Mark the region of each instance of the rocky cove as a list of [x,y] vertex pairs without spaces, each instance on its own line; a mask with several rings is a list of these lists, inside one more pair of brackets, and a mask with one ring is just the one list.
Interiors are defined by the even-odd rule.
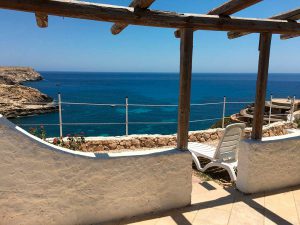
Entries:
[[0,67],[0,114],[8,118],[13,118],[21,116],[26,116],[56,111],[57,107],[52,98],[36,89],[22,85],[25,81],[39,81],[43,79],[41,75],[33,69],[29,67]]

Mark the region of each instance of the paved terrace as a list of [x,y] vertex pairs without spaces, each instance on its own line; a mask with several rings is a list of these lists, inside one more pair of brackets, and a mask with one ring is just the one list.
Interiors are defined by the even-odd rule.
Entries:
[[[48,224],[63,224],[54,221],[54,217],[61,214],[67,215],[59,219],[67,220],[70,215],[81,217],[91,216],[106,210],[115,210],[118,205],[111,205],[112,199],[122,198],[123,194],[111,197],[111,193],[104,188],[116,193],[112,187],[124,187],[118,183],[103,182],[107,177],[102,178],[100,170],[112,177],[118,177],[115,179],[120,181],[120,177],[129,177],[129,174],[122,174],[117,170],[118,175],[114,174],[110,175],[111,169],[105,170],[108,162],[81,158],[74,158],[67,154],[62,154],[42,146],[25,136],[6,120],[2,118],[0,126],[1,140],[0,138],[2,156],[1,175],[0,206],[2,206],[0,224],[34,224],[46,224],[37,222],[41,216],[53,219]],[[122,224],[159,225],[165,225],[176,224],[180,225],[203,224],[213,225],[218,224],[250,225],[269,224],[291,224],[300,225],[300,186],[286,189],[275,192],[252,195],[245,195],[239,192],[232,187],[223,187],[212,181],[204,182],[194,176],[192,180],[192,205],[181,209],[173,210],[158,214],[152,214],[123,221],[109,223],[116,225]],[[146,196],[147,188],[134,195]],[[108,203],[103,204],[104,200],[100,195],[108,195]],[[78,195],[87,187],[89,188],[84,195]],[[64,198],[55,195],[60,192],[64,194]],[[78,222],[72,223],[68,220],[70,224],[88,224]],[[114,167],[117,161],[111,161]],[[140,188],[137,184],[133,190]],[[51,174],[58,169],[59,173]],[[162,180],[159,180],[157,185],[161,184]],[[13,175],[15,179],[8,179]],[[155,174],[158,178],[163,176]],[[136,175],[141,179],[141,174]],[[155,170],[151,170],[152,176]],[[70,177],[69,171],[73,171]],[[134,179],[129,182],[132,182],[139,179]],[[128,197],[122,201],[128,201]],[[170,175],[175,178],[176,174]],[[126,157],[126,161],[131,159]],[[129,164],[133,165],[130,160]],[[83,178],[85,174],[84,183]]]
[[140,225],[203,225],[247,225],[267,225],[272,224],[289,225],[291,224],[296,225],[300,225],[300,186],[286,189],[275,192],[264,193],[252,195],[245,195],[231,187],[223,187],[212,181],[202,182],[198,177],[193,177],[192,205],[182,209],[169,211],[164,213],[145,216],[119,222],[107,223],[110,225],[119,225],[123,224]]

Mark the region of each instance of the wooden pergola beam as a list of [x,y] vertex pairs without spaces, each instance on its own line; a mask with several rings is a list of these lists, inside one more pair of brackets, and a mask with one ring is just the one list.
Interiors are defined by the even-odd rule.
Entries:
[[300,35],[296,35],[282,34],[284,35],[280,35],[280,39],[283,40],[292,39],[290,38],[300,37]]
[[271,19],[287,20],[296,20],[300,19],[300,8],[299,8],[292,10],[282,13],[279,14],[271,17]]
[[250,6],[262,1],[263,0],[231,0],[227,2],[226,2],[220,6],[216,8],[215,8],[208,12],[208,15],[217,15],[228,16],[240,11]]
[[181,29],[180,53],[180,88],[179,93],[178,116],[177,140],[177,148],[181,150],[188,150],[188,133],[189,129],[190,107],[191,84],[192,70],[192,66],[193,44],[193,29],[189,28],[184,28],[186,29]]
[[44,28],[48,27],[48,15],[44,13],[42,13],[36,12],[35,15],[37,24],[40,28]]
[[241,18],[234,17],[230,18],[220,18],[219,16],[196,14],[185,14],[170,12],[151,10],[134,10],[134,8],[103,4],[84,2],[72,0],[67,1],[63,0],[0,0],[0,8],[30,12],[40,12],[49,15],[76,18],[99,21],[118,22],[136,25],[157,27],[174,28],[186,28],[221,31],[227,31],[231,30],[243,32],[266,32],[284,34],[300,34],[300,24],[296,22],[291,22],[280,20]]
[[258,140],[262,139],[263,131],[262,133],[264,115],[265,107],[265,99],[267,86],[268,74],[269,65],[270,51],[272,35],[271,33],[261,33],[260,35],[259,48],[259,57],[258,72],[256,84],[256,94],[254,111],[252,129],[251,138],[257,140]]
[[[216,15],[227,16],[231,15],[248,7],[262,1],[263,0],[231,0],[227,2],[216,8],[213,9],[206,14],[210,15]],[[178,28],[174,33],[175,37],[178,38],[180,37],[180,31]]]
[[[156,0],[134,0],[130,3],[129,7],[131,7],[139,9],[146,9],[151,6],[151,4]],[[124,23],[115,23],[111,28],[111,33],[115,35],[117,35],[118,34],[128,26],[128,24]]]
[[[296,9],[286,12],[270,17],[269,19],[287,20],[295,21],[299,19],[300,19],[300,8]],[[230,31],[232,32],[228,32],[228,38],[231,39],[232,39],[244,36],[252,33],[250,32],[240,32]],[[288,38],[284,38],[282,39],[286,39]]]

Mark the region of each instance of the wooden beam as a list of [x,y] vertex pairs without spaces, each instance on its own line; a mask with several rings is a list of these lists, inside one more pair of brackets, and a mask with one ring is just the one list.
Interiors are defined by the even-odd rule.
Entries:
[[[231,15],[248,7],[262,1],[263,0],[231,0],[227,2],[226,2],[220,6],[216,8],[215,8],[207,13],[209,15],[216,15],[227,16]],[[178,29],[174,32],[176,38],[180,38],[180,30]]]
[[229,0],[231,1],[226,2],[220,6],[208,12],[208,15],[219,15],[228,16],[240,11],[250,6],[262,1],[263,0]]
[[[131,7],[141,9],[146,9],[151,6],[151,4],[156,0],[134,0],[130,3],[129,7]],[[111,33],[115,35],[117,35],[118,34],[128,26],[128,24],[124,23],[115,23],[111,28]]]
[[256,86],[256,95],[254,112],[253,119],[252,129],[252,133],[251,135],[252,139],[259,140],[262,138],[263,132],[262,133],[264,115],[265,107],[265,99],[267,86],[268,74],[269,65],[270,51],[272,35],[271,33],[262,33],[261,35],[260,33],[259,52],[259,57],[258,72]]
[[193,29],[189,28],[181,29],[180,53],[180,85],[179,96],[178,117],[177,140],[177,148],[181,150],[187,150],[188,144],[189,118],[190,120],[190,104],[191,86],[192,66],[193,44]]
[[51,15],[100,21],[115,22],[146,26],[172,28],[187,28],[208,30],[225,31],[233,30],[243,32],[265,32],[285,34],[300,34],[300,23],[289,22],[287,21],[264,19],[242,18],[231,17],[233,18],[220,18],[219,16],[195,14],[187,14],[150,10],[139,10],[135,11],[134,8],[103,4],[93,3],[71,0],[16,0],[0,0],[0,8],[30,12],[40,12]]
[[40,28],[44,28],[48,27],[48,15],[44,13],[42,13],[36,12],[35,15],[37,24]]
[[[270,17],[269,19],[287,20],[295,21],[299,19],[300,19],[300,8],[292,10]],[[232,39],[244,36],[252,33],[250,32],[240,32],[230,31],[232,32],[228,32],[228,38],[231,39]]]
[[280,39],[283,40],[292,39],[290,38],[300,37],[300,35],[296,35],[282,34],[284,35],[280,35]]
[[282,13],[279,14],[271,17],[271,19],[287,20],[296,20],[300,19],[300,8],[299,8],[292,10]]

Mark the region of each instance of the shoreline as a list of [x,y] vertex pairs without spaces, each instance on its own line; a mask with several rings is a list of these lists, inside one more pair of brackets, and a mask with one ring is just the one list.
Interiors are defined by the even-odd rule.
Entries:
[[0,107],[1,105],[0,113],[7,118],[14,118],[30,116],[38,115],[51,112],[57,111],[57,107],[53,101],[53,98],[41,92],[37,89],[30,87],[24,85],[27,81],[36,82],[43,80],[43,77],[37,72],[33,69],[29,67],[0,67]]

